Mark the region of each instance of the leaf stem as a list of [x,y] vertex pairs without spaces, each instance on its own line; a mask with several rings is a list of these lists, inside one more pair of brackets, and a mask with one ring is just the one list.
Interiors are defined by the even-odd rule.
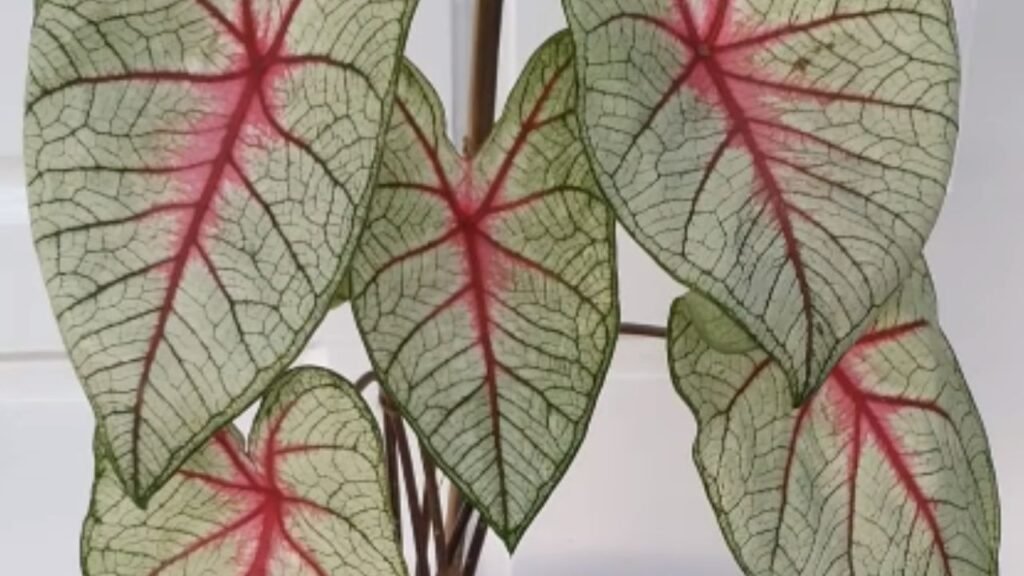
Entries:
[[469,100],[470,106],[465,147],[467,156],[476,156],[490,135],[495,119],[498,74],[502,26],[503,0],[477,0],[475,17]]
[[620,334],[626,336],[632,336],[665,339],[668,337],[668,331],[665,327],[650,325],[635,323],[622,323],[620,326]]
[[378,381],[378,375],[373,371],[369,371],[358,378],[353,384],[354,388],[362,395],[369,386]]
[[[400,542],[402,538],[402,510],[401,485],[404,481],[408,511],[413,530],[412,536],[417,556],[415,570],[415,576],[430,576],[429,545],[433,539],[436,574],[448,576],[472,576],[476,570],[488,529],[485,521],[476,514],[476,523],[467,548],[466,534],[475,512],[455,485],[450,488],[447,516],[442,516],[437,467],[423,443],[419,443],[424,483],[421,505],[405,424],[385,391],[381,390],[380,400],[384,417],[383,421],[387,470],[392,505],[397,521],[397,534]],[[666,327],[626,322],[620,325],[620,335],[660,339],[668,338]],[[356,380],[354,387],[361,393],[379,379],[375,372],[368,372]]]
[[475,576],[476,572],[482,552],[483,546],[488,530],[485,520],[481,517],[479,517],[469,546],[463,576]]
[[449,565],[453,564],[456,555],[459,551],[464,538],[473,515],[474,510],[468,503],[463,502],[458,514],[456,523],[452,526],[450,526],[451,530],[448,540],[446,553]]
[[428,553],[429,527],[429,519],[421,508],[419,500],[419,491],[404,422],[397,412],[387,396],[382,394],[381,401],[384,413],[385,427],[390,429],[396,440],[398,451],[398,457],[403,477],[410,519],[413,531],[413,539],[417,560],[415,572],[416,576],[429,576],[430,572]]
[[[397,541],[401,545],[403,539],[402,506],[398,458],[397,449],[397,441],[390,416],[384,415],[384,437],[387,475],[388,485],[394,519]],[[382,406],[385,401],[382,394]]]
[[448,568],[449,562],[447,554],[447,546],[444,523],[441,510],[440,493],[437,478],[437,470],[434,462],[421,440],[420,449],[424,478],[424,513],[432,529],[436,570],[441,574]]

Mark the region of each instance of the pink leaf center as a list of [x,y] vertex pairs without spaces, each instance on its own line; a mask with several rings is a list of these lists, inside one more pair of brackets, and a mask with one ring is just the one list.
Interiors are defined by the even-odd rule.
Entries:
[[868,387],[865,375],[861,375],[854,363],[855,358],[876,347],[898,342],[901,338],[926,326],[926,322],[918,321],[871,333],[862,338],[833,371],[821,390],[799,410],[791,436],[784,476],[783,511],[788,502],[791,477],[807,421],[818,405],[829,413],[839,435],[846,440],[848,501],[847,514],[847,558],[852,573],[857,501],[857,491],[862,456],[866,448],[872,445],[881,453],[884,462],[913,505],[915,514],[914,521],[921,521],[931,535],[934,549],[941,560],[945,575],[952,576],[951,560],[936,513],[936,502],[929,497],[914,472],[913,456],[905,450],[893,419],[907,411],[925,411],[950,422],[950,416],[936,402],[876,393]]
[[[507,499],[506,477],[502,446],[498,389],[498,374],[506,369],[496,354],[494,343],[495,326],[492,319],[494,306],[509,306],[502,302],[502,292],[515,270],[525,270],[555,278],[555,273],[501,243],[496,237],[495,228],[501,219],[518,210],[522,210],[556,190],[542,190],[511,200],[506,199],[508,182],[517,161],[523,154],[531,137],[546,126],[564,119],[564,114],[542,117],[557,84],[569,73],[571,62],[566,62],[549,79],[521,125],[514,140],[495,171],[482,181],[474,180],[476,159],[463,160],[461,177],[454,181],[446,172],[437,149],[404,102],[397,100],[397,111],[414,132],[416,139],[431,165],[436,181],[433,185],[406,182],[389,184],[420,191],[435,198],[446,205],[448,226],[434,242],[405,253],[384,264],[385,269],[444,245],[454,245],[461,257],[466,282],[431,312],[423,322],[430,321],[453,306],[464,306],[471,316],[476,334],[476,346],[480,352],[485,371],[483,378],[488,400],[501,495]],[[509,503],[505,501],[502,508],[508,515]]]
[[293,454],[301,454],[326,448],[321,446],[281,446],[279,439],[280,429],[290,410],[288,406],[273,420],[268,437],[262,448],[259,466],[238,449],[235,439],[223,431],[213,438],[215,447],[230,464],[230,474],[226,477],[186,470],[179,471],[179,476],[187,481],[200,483],[206,488],[219,494],[222,501],[246,511],[217,530],[197,540],[150,572],[150,576],[157,576],[191,556],[231,538],[237,539],[239,548],[234,556],[240,574],[251,576],[268,576],[273,561],[285,555],[291,555],[318,576],[326,576],[327,572],[316,560],[312,552],[303,546],[288,529],[288,519],[299,512],[332,515],[338,514],[322,505],[294,494],[280,476],[279,467],[281,459]]
[[[211,76],[174,72],[142,72],[90,81],[130,81],[148,83],[184,83],[190,86],[198,99],[206,104],[206,113],[189,127],[173,163],[180,168],[172,170],[182,191],[182,197],[165,206],[178,214],[179,228],[175,237],[173,254],[159,271],[166,277],[166,289],[142,364],[136,395],[132,435],[133,470],[132,477],[137,493],[140,485],[140,447],[145,399],[151,375],[188,268],[192,263],[204,268],[227,296],[227,289],[219,274],[215,256],[205,242],[215,231],[219,203],[229,188],[240,189],[266,208],[267,203],[245,172],[245,160],[238,150],[243,146],[266,146],[275,139],[308,151],[308,146],[290,132],[278,118],[280,108],[274,89],[292,68],[309,64],[331,63],[322,58],[287,55],[286,34],[303,0],[291,0],[278,14],[257,12],[251,1],[242,2],[233,21],[206,0],[196,0],[222,32],[226,42],[235,44],[235,56],[228,72]],[[138,216],[140,220],[165,213],[164,206],[158,206]]]
[[[772,67],[757,61],[758,55],[791,36],[838,24],[847,19],[864,18],[884,11],[837,14],[803,23],[773,27],[745,20],[730,0],[711,0],[703,3],[690,0],[673,0],[672,15],[664,19],[646,15],[626,13],[620,17],[653,26],[669,36],[685,54],[685,64],[652,110],[644,125],[644,131],[682,90],[689,90],[699,100],[718,112],[725,125],[723,138],[710,156],[692,202],[698,203],[720,162],[729,150],[743,150],[750,158],[753,180],[751,194],[760,201],[764,211],[777,225],[799,294],[804,325],[806,379],[812,378],[815,343],[815,308],[812,289],[801,242],[797,234],[797,221],[816,229],[841,244],[832,232],[811,213],[792,202],[781,174],[794,173],[818,180],[823,178],[810,171],[792,151],[810,144],[853,157],[858,156],[785,121],[783,103],[806,102],[816,107],[836,101],[891,105],[873,98],[817,87],[807,73],[812,62],[806,55],[784,70],[777,64]],[[831,45],[824,44],[818,49],[831,49]]]

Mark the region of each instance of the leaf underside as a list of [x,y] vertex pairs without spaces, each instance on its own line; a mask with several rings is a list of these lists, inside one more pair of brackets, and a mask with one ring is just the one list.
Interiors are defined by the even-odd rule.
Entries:
[[822,381],[836,361],[868,326],[874,313],[907,277],[936,219],[947,185],[957,132],[959,69],[952,9],[948,0],[782,0],[769,2],[752,0],[564,0],[578,47],[584,134],[600,182],[624,226],[670,274],[722,304],[778,360],[791,379],[793,399],[802,399]]
[[[839,362],[819,390],[800,408],[791,407],[785,372],[747,335],[747,350],[722,349],[703,336],[698,317],[710,318],[708,301],[693,293],[676,302],[671,323],[673,376],[679,390],[697,416],[700,428],[693,454],[726,538],[747,575],[857,576],[895,574],[906,576],[996,576],[1000,526],[995,478],[983,425],[948,344],[936,323],[934,294],[922,263],[883,309],[875,323]],[[734,323],[732,343],[741,341],[746,333]],[[719,335],[727,318],[719,311]]]
[[124,491],[107,463],[100,460],[93,499],[83,536],[83,571],[89,576],[292,575],[405,575],[405,570],[397,542],[388,502],[381,446],[371,413],[349,383],[320,369],[301,369],[287,373],[274,385],[255,422],[247,454],[241,435],[231,426],[217,433],[208,445],[196,452],[165,486],[154,495],[147,509],[140,509]]
[[350,256],[364,211],[360,204],[376,166],[400,52],[414,0],[324,3],[310,0],[55,0],[44,3],[36,17],[31,50],[25,144],[33,229],[47,287],[71,358],[93,405],[115,470],[138,501],[144,501],[208,437],[254,400],[300,350],[328,308]]
[[614,260],[614,218],[598,196],[575,123],[575,88],[571,39],[564,33],[545,44],[527,66],[490,141],[473,160],[461,159],[445,136],[442,106],[425,79],[410,67],[402,74],[380,179],[352,269],[353,309],[374,363],[386,387],[440,464],[512,549],[568,467],[583,437],[616,340],[618,318]]

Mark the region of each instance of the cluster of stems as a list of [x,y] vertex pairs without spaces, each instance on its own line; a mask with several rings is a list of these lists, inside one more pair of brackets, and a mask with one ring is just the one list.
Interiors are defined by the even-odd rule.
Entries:
[[[380,400],[389,495],[399,541],[404,540],[402,516],[404,512],[408,515],[415,558],[412,568],[414,576],[475,576],[488,531],[487,523],[453,483],[444,507],[440,487],[442,476],[427,448],[419,441],[419,463],[414,459],[406,423],[385,390],[381,387]],[[668,336],[665,328],[640,324],[625,323],[620,326],[620,335],[663,339]],[[356,386],[361,392],[378,381],[377,374],[370,372],[357,380]]]
[[[486,523],[454,486],[450,493],[459,495],[456,501],[450,495],[448,513],[442,512],[439,470],[426,448],[420,443],[419,448],[422,489],[418,488],[417,465],[413,457],[406,425],[385,392],[381,392],[381,401],[386,459],[392,508],[396,513],[400,541],[402,537],[401,522],[404,493],[416,563],[412,567],[414,576],[431,576],[433,566],[435,576],[474,576],[488,531]],[[474,526],[471,534],[469,530],[471,522]]]

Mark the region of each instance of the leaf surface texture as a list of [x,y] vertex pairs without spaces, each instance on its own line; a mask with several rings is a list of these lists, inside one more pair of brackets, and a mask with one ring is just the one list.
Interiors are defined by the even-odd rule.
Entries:
[[574,122],[576,96],[571,39],[564,33],[546,43],[528,65],[489,141],[476,158],[462,159],[445,136],[442,106],[424,78],[409,67],[400,78],[398,100],[386,149],[382,174],[352,269],[354,311],[377,371],[397,404],[444,469],[474,503],[498,534],[513,548],[566,469],[584,436],[616,339],[618,317],[614,257],[614,219],[598,195]]
[[[696,293],[676,302],[671,325],[673,374],[678,388],[697,416],[700,431],[693,454],[726,538],[747,575],[857,576],[899,574],[905,576],[996,576],[1000,526],[995,478],[984,428],[952,352],[937,324],[933,289],[922,263],[885,307],[875,323],[839,362],[819,390],[797,409],[791,406],[784,370],[734,322],[731,337],[725,338],[729,318],[709,312],[714,305]],[[709,322],[720,341],[731,344],[725,348],[705,336]]]
[[952,8],[947,0],[596,0],[564,0],[578,48],[584,132],[599,181],[625,227],[671,275],[722,304],[780,363],[791,379],[794,399],[805,398],[871,322],[871,317],[907,276],[935,222],[947,186],[957,133],[959,70]]
[[106,461],[101,462],[83,538],[83,569],[89,576],[230,576],[279,576],[405,575],[386,493],[386,477],[376,425],[366,405],[348,382],[320,369],[300,369],[284,375],[262,407],[246,450],[242,437],[232,426],[224,429],[190,459],[153,498],[146,509],[139,509],[124,491]]
[[36,15],[31,52],[25,142],[33,231],[51,301],[71,357],[99,420],[116,470],[136,498],[143,502],[207,438],[253,401],[296,356],[328,308],[353,249],[392,100],[392,87],[414,1],[234,0],[50,0]]

